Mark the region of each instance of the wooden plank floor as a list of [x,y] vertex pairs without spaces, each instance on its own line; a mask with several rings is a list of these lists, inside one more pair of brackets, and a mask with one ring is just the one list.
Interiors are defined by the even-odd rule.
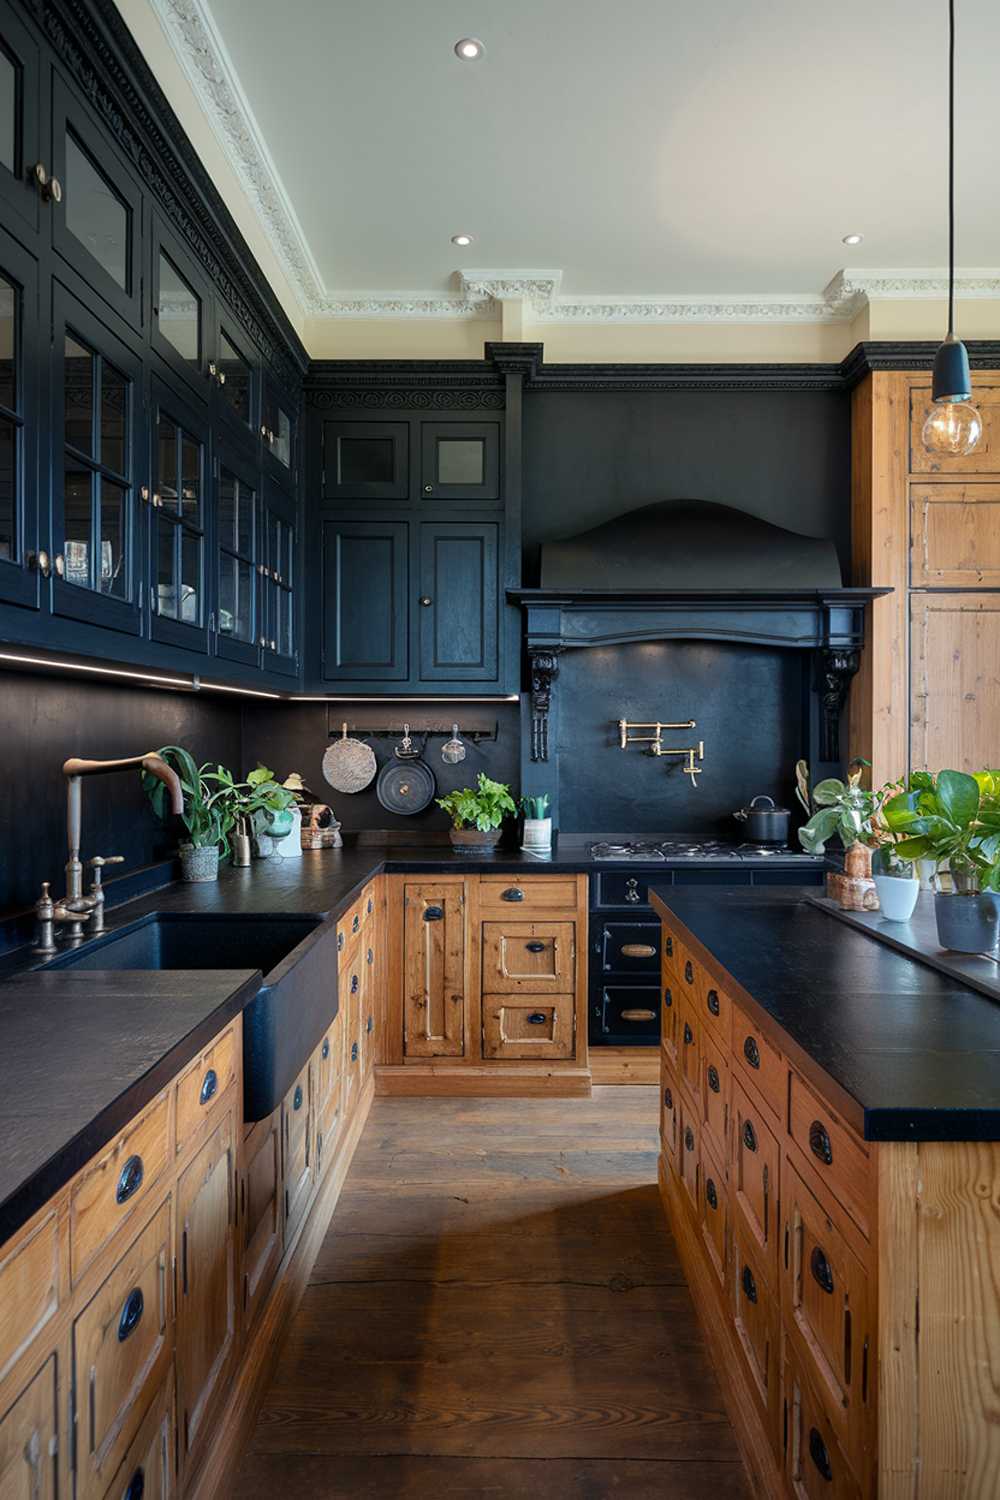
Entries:
[[657,1090],[605,1087],[586,1101],[377,1098],[308,1288],[287,1340],[233,1493],[245,1500],[273,1500],[292,1494],[323,1500],[335,1497],[530,1497],[534,1500],[700,1500],[743,1500],[750,1493],[656,1190]]

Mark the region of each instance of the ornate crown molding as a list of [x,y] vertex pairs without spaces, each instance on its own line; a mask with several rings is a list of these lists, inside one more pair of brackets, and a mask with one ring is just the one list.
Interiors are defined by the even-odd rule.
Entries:
[[[824,299],[838,317],[851,319],[873,300],[927,300],[945,298],[948,293],[948,271],[942,268],[884,269],[841,269],[830,281],[824,291]],[[993,268],[961,268],[956,270],[955,293],[959,300],[1000,298],[1000,270]]]

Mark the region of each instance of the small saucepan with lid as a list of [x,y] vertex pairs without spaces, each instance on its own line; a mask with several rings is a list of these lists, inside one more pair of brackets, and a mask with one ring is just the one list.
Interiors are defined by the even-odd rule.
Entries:
[[745,824],[746,842],[754,844],[767,844],[783,846],[788,843],[790,827],[790,810],[778,807],[770,796],[758,795],[753,798],[748,806],[735,812],[733,817]]

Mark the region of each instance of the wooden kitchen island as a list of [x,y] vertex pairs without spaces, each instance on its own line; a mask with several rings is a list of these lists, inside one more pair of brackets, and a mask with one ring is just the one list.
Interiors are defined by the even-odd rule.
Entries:
[[651,889],[662,924],[661,1193],[753,1482],[760,1494],[919,1500],[992,1500],[1000,1491],[1000,1010],[994,1001],[846,926],[793,891]]

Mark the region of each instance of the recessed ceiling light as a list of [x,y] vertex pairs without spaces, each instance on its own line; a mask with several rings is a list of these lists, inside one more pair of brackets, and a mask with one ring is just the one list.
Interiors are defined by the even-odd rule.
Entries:
[[451,242],[458,246],[465,247],[473,244],[473,236],[465,233],[459,233],[451,237]]
[[485,47],[482,41],[476,38],[468,37],[459,40],[454,47],[455,54],[462,60],[469,61],[481,59],[485,52]]
[[848,246],[856,246],[863,242],[863,235],[857,233],[845,235],[841,242]]

